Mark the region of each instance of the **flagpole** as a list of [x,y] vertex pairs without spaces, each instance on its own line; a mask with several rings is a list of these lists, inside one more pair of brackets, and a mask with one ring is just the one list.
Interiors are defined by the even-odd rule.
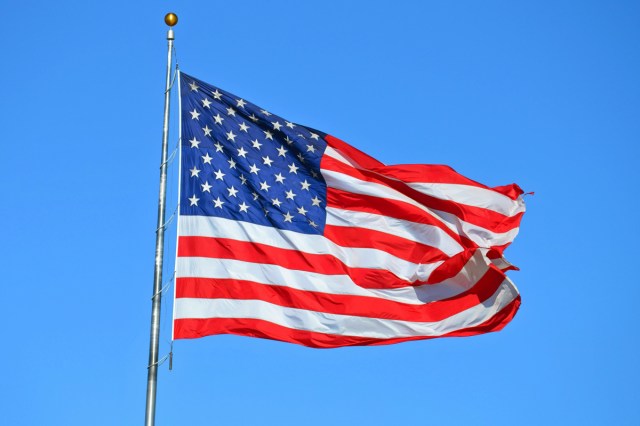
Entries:
[[166,200],[167,166],[170,95],[172,58],[174,34],[172,27],[177,24],[178,18],[174,13],[168,13],[165,17],[165,22],[169,27],[167,34],[168,47],[165,91],[161,162],[160,169],[160,181],[158,211],[156,234],[156,244],[151,323],[150,341],[147,384],[145,422],[145,426],[154,426],[155,418],[158,362],[161,300],[163,256],[164,252],[164,236]]

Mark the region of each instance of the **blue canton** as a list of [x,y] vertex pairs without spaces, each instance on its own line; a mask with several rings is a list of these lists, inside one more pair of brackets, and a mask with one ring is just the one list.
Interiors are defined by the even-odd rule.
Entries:
[[326,220],[326,184],[320,172],[320,162],[326,147],[323,133],[285,120],[234,95],[185,74],[181,72],[181,119],[182,129],[181,142],[182,164],[180,214],[213,216],[242,221],[310,234],[322,234]]

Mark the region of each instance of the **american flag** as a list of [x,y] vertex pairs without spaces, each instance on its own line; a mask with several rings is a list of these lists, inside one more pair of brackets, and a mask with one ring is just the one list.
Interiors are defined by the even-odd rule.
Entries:
[[525,206],[518,185],[491,188],[461,176],[449,167],[437,165],[387,166],[333,136],[284,119],[226,91],[181,73],[181,174],[173,338],[180,339],[227,333],[273,339],[315,347],[388,344],[402,341],[449,336],[465,336],[500,330],[513,318],[520,304],[519,292],[504,272],[513,268],[501,255],[517,234]]

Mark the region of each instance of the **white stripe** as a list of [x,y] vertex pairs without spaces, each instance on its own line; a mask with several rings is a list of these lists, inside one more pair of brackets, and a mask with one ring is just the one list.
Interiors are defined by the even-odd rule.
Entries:
[[416,304],[421,303],[428,303],[453,297],[468,290],[476,284],[485,274],[488,270],[489,259],[485,256],[486,250],[477,250],[471,258],[465,265],[458,274],[437,284],[429,284],[390,289],[371,289],[369,290],[373,295],[398,302]]
[[349,166],[357,169],[361,168],[358,163],[354,160],[350,159],[347,155],[339,151],[328,145],[323,154]]
[[436,210],[431,210],[444,220],[452,230],[461,235],[465,235],[479,246],[483,247],[500,246],[511,243],[517,235],[519,231],[519,227],[513,228],[507,232],[501,233],[493,232],[485,228],[461,220],[456,216],[450,213]]
[[407,196],[388,186],[364,180],[361,180],[347,174],[325,169],[321,169],[322,174],[328,187],[334,188],[348,192],[381,198],[405,202],[417,207],[437,220],[442,221],[437,215],[433,214],[431,210]]
[[488,247],[496,245],[502,245],[512,241],[516,233],[517,235],[517,228],[505,233],[498,233],[465,221],[454,215],[444,212],[436,211],[428,208],[409,197],[385,185],[375,183],[357,179],[349,175],[343,173],[322,169],[322,174],[328,186],[337,189],[349,192],[405,202],[418,208],[442,223],[450,229],[459,234],[467,236],[482,247]]
[[460,253],[463,249],[461,245],[442,229],[436,226],[418,223],[372,213],[346,210],[332,207],[327,207],[326,212],[327,212],[326,223],[330,225],[354,228],[363,228],[386,233],[424,244],[438,249],[450,256]]
[[276,265],[256,263],[238,260],[195,257],[177,257],[176,262],[176,278],[212,278],[245,280],[255,282],[260,284],[281,286],[299,290],[320,292],[330,294],[373,297],[401,303],[419,305],[456,296],[471,288],[488,270],[488,261],[479,249],[457,275],[440,283],[420,286],[389,289],[369,289],[363,288],[354,283],[348,275],[330,275],[312,272],[292,270]]
[[511,217],[517,214],[525,211],[525,204],[522,196],[514,200],[494,190],[479,187],[470,185],[458,184],[436,183],[407,183],[408,186],[420,192],[440,199],[447,200],[466,205],[490,210]]
[[513,265],[503,257],[498,257],[500,258],[490,259],[490,260],[497,268],[503,270],[503,271],[511,267],[513,267]]
[[506,278],[492,297],[480,304],[440,321],[432,322],[417,322],[333,314],[285,307],[259,300],[211,299],[180,298],[175,301],[175,319],[197,318],[246,318],[264,320],[289,328],[327,334],[385,339],[418,336],[438,336],[462,329],[479,325],[488,320],[515,299],[518,293]]
[[[404,182],[410,187],[420,192],[443,200],[447,200],[466,205],[487,209],[511,217],[521,212],[525,212],[525,204],[522,197],[514,200],[494,190],[465,184],[418,182],[408,183]],[[358,169],[363,169],[357,163],[348,159],[345,155],[331,147],[327,147],[324,154],[351,167]],[[389,179],[400,181],[398,179],[387,177]]]
[[442,261],[420,264],[409,262],[379,249],[342,247],[320,235],[309,235],[251,223],[216,217],[196,216],[179,216],[180,236],[195,236],[225,238],[264,244],[275,247],[299,251],[314,254],[328,254],[333,256],[349,267],[358,268],[381,269],[388,270],[400,278],[410,282],[421,281],[426,281],[434,270],[443,263]]
[[245,280],[267,285],[273,285],[286,287],[294,289],[334,294],[361,296],[373,296],[368,290],[358,286],[346,275],[329,275],[318,273],[288,269],[278,265],[254,263],[240,260],[192,257],[178,257],[176,278],[190,277],[207,278],[232,279]]

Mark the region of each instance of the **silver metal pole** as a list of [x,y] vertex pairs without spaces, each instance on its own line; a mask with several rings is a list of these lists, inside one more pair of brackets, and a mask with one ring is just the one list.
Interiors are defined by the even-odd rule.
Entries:
[[[154,426],[155,420],[159,342],[160,326],[162,275],[164,244],[164,228],[165,222],[168,143],[171,75],[174,32],[170,27],[167,33],[168,46],[164,110],[164,116],[160,173],[160,182],[156,237],[155,261],[152,306],[150,340],[146,402],[145,426]],[[175,14],[170,13],[165,16],[165,22],[172,28],[177,22],[177,18]]]

